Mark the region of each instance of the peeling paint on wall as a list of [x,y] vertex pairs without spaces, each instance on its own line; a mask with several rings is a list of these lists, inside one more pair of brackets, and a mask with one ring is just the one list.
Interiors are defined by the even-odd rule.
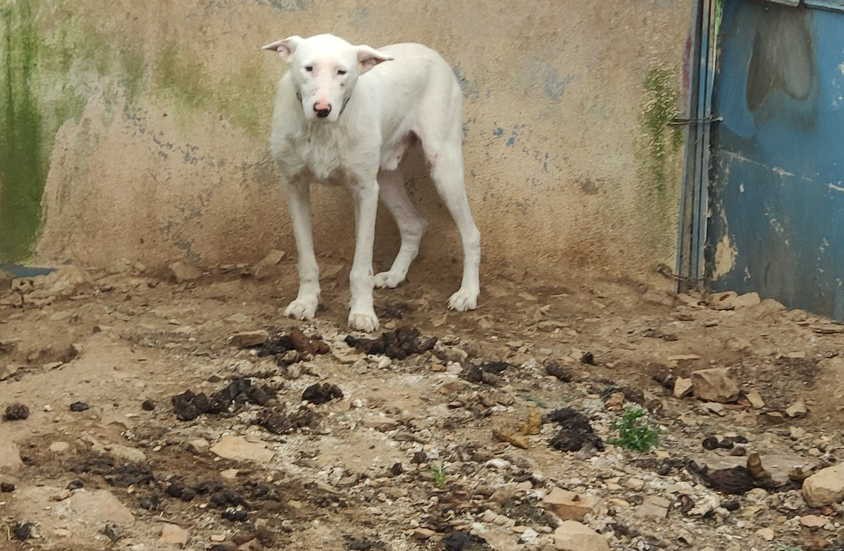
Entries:
[[454,66],[452,69],[457,79],[465,98],[469,100],[474,100],[478,99],[480,95],[480,91],[477,84],[467,78],[462,69],[458,66]]
[[725,233],[717,245],[715,253],[715,264],[713,277],[717,279],[733,271],[735,264],[737,253],[727,233]]
[[306,10],[312,7],[312,0],[256,0],[258,4],[267,5],[276,10],[285,12]]

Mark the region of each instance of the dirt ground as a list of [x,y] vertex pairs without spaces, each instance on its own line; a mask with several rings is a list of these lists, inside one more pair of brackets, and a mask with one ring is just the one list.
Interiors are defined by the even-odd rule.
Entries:
[[[148,274],[126,262],[107,271],[64,269],[51,276],[12,282],[14,289],[0,292],[0,407],[24,403],[28,416],[12,408],[0,426],[0,549],[280,549],[301,550],[522,549],[705,550],[716,551],[844,549],[844,506],[808,507],[801,493],[801,480],[818,469],[844,461],[844,326],[765,300],[673,295],[633,283],[573,273],[553,282],[486,277],[480,309],[470,313],[447,313],[444,308],[457,274],[415,275],[403,287],[375,295],[383,333],[409,327],[386,352],[367,355],[347,343],[345,325],[346,269],[324,259],[323,307],[314,323],[288,321],[280,314],[295,289],[295,265],[286,258],[260,281],[247,266],[222,266],[205,273]],[[660,442],[652,451],[636,452],[613,444],[614,422],[638,403],[660,429]],[[717,403],[671,392],[695,370],[726,367],[743,392]],[[572,527],[561,520],[578,520],[597,532],[571,545],[561,534]],[[743,480],[745,462],[757,452],[768,475]],[[562,506],[548,495],[561,489],[579,495]],[[323,339],[304,342],[292,329]]]

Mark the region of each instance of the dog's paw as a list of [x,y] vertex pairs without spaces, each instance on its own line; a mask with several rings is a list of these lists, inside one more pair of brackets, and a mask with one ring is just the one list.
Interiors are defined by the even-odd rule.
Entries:
[[405,280],[404,276],[390,271],[382,272],[374,276],[374,286],[377,288],[395,288]]
[[476,309],[477,305],[478,291],[472,291],[461,288],[450,297],[449,302],[449,309],[462,312]]
[[368,311],[352,311],[349,316],[348,320],[348,324],[351,329],[366,332],[372,332],[378,329],[379,323],[378,319],[373,310]]
[[312,320],[315,316],[319,300],[315,299],[297,299],[290,303],[285,310],[285,316],[300,320]]

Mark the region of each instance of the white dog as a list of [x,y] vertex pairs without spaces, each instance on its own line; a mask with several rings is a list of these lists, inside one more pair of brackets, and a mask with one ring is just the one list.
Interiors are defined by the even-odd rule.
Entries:
[[[373,305],[373,286],[394,288],[403,281],[416,255],[427,224],[410,202],[398,166],[407,148],[418,141],[430,166],[432,180],[454,219],[461,235],[464,263],[461,288],[449,298],[449,308],[464,311],[476,308],[479,286],[480,236],[472,217],[464,186],[462,147],[462,92],[450,67],[437,52],[418,44],[396,44],[377,50],[367,46],[355,46],[335,36],[326,34],[305,38],[293,36],[262,47],[277,52],[290,66],[280,81],[273,114],[271,149],[287,181],[290,211],[298,253],[299,288],[297,298],[286,308],[286,315],[299,319],[312,319],[317,309],[320,289],[312,236],[309,190],[310,181],[347,184],[355,200],[356,244],[350,277],[351,297],[348,324],[353,329],[372,332],[379,326]],[[381,199],[394,217],[401,234],[401,247],[389,271],[373,276],[372,260],[379,189]]]

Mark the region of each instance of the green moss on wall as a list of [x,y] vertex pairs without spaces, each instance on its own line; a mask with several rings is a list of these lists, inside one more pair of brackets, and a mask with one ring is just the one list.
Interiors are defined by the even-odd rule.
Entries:
[[260,136],[267,121],[262,109],[272,89],[271,77],[264,72],[257,54],[254,61],[242,64],[234,74],[218,76],[209,71],[203,60],[176,42],[170,42],[160,52],[153,74],[153,84],[158,95],[173,101],[182,119],[187,121],[198,112],[210,110],[219,113],[254,137]]
[[232,63],[228,71],[209,68],[208,58],[192,52],[184,36],[174,34],[163,38],[165,46],[153,54],[134,38],[133,19],[103,18],[104,10],[93,3],[70,0],[0,0],[0,261],[26,259],[33,250],[42,221],[41,199],[49,170],[49,161],[56,133],[66,121],[79,118],[92,95],[96,93],[105,106],[106,121],[120,109],[139,103],[146,96],[153,96],[189,128],[200,117],[219,115],[257,139],[262,138],[269,123],[266,110],[273,92],[274,75],[265,72],[260,51],[246,62]]
[[642,162],[645,174],[654,188],[661,194],[667,190],[670,158],[671,153],[677,152],[682,144],[682,135],[678,127],[672,127],[668,124],[678,115],[678,94],[676,90],[676,79],[672,72],[662,67],[653,67],[647,72],[644,83],[645,93],[641,117],[643,157]]
[[43,140],[41,110],[34,90],[38,45],[30,4],[23,1],[0,5],[0,42],[2,49],[0,56],[0,259],[16,260],[27,256],[37,234],[40,220],[40,200],[45,180],[45,145]]

